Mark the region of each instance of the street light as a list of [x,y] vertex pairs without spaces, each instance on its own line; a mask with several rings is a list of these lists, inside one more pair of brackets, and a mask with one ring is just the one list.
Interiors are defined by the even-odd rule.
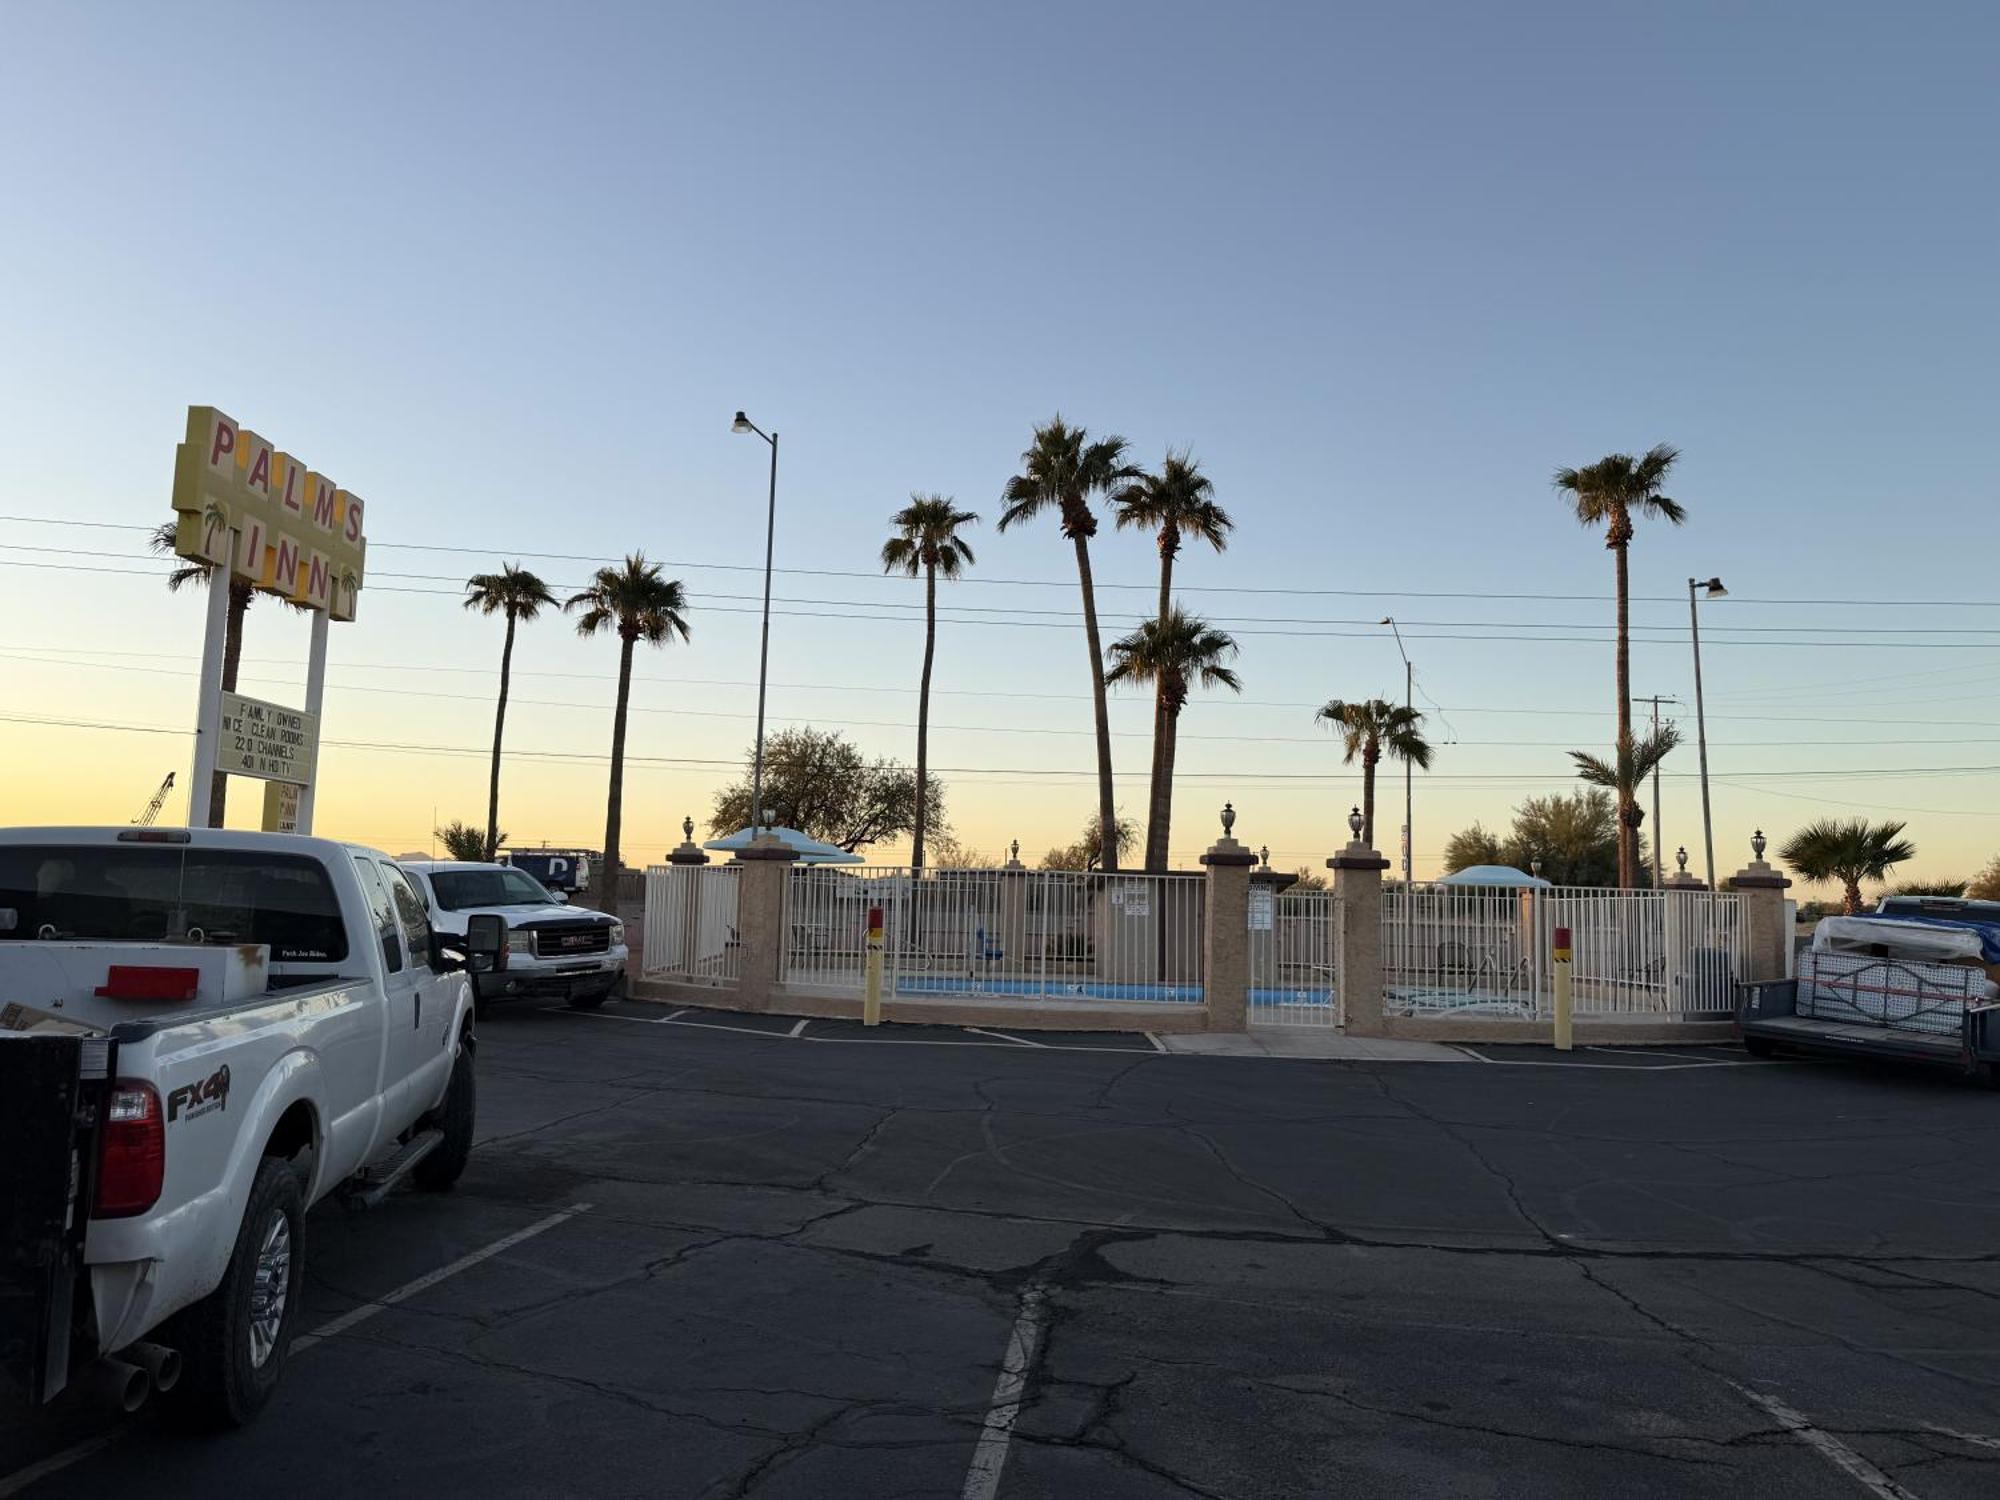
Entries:
[[764,578],[756,732],[753,765],[753,796],[752,839],[759,837],[764,826],[762,795],[772,569],[775,519],[775,491],[778,451],[778,434],[774,431],[767,434],[749,419],[743,410],[735,412],[731,430],[737,433],[752,433],[767,441],[771,453]]
[[1718,576],[1705,581],[1688,579],[1698,734],[1699,760],[1707,882],[1712,891],[1716,886],[1708,765],[1707,761],[1697,601],[1697,589],[1711,599],[1725,597],[1728,591]]
[[[1406,890],[1413,884],[1413,763],[1405,756],[1406,788],[1406,813],[1403,831],[1403,871]],[[1393,617],[1385,617],[1380,623],[1391,628],[1406,667],[1406,709],[1413,709],[1413,667],[1401,640],[1399,628]]]

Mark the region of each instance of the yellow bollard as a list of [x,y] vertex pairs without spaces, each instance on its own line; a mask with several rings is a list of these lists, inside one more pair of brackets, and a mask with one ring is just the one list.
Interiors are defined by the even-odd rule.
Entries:
[[882,908],[876,906],[869,909],[866,940],[864,1007],[864,1025],[873,1026],[880,1024],[885,942]]
[[1570,928],[1558,927],[1554,930],[1553,967],[1554,999],[1554,1044],[1557,1050],[1567,1051],[1572,1049],[1572,953]]

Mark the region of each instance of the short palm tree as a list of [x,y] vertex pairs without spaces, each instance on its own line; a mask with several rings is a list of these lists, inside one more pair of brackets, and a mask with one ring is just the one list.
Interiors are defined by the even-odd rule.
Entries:
[[[237,691],[245,615],[257,591],[248,579],[230,569],[228,610],[226,618],[221,684],[224,691]],[[209,585],[214,568],[212,564],[181,558],[167,577],[168,589],[176,593],[191,584]],[[224,772],[215,771],[211,784],[209,826],[224,827],[228,778]],[[153,552],[177,557],[177,524],[168,522],[155,528],[148,540]],[[205,520],[205,535],[213,536],[213,517]]]
[[1425,716],[1412,708],[1379,699],[1361,701],[1331,700],[1317,712],[1316,720],[1327,724],[1343,736],[1343,763],[1352,764],[1359,757],[1364,771],[1362,842],[1374,848],[1375,774],[1382,757],[1405,761],[1419,769],[1428,769],[1434,751],[1420,731]]
[[[1581,525],[1606,525],[1606,547],[1614,552],[1616,589],[1616,643],[1617,747],[1623,757],[1633,746],[1631,714],[1628,557],[1635,515],[1660,518],[1677,525],[1685,519],[1685,508],[1661,493],[1662,483],[1678,457],[1677,449],[1662,443],[1639,458],[1616,452],[1583,469],[1562,468],[1553,477],[1555,488],[1569,500]],[[1627,888],[1638,885],[1637,820],[1620,792],[1619,885]]]
[[[998,529],[1004,531],[1047,510],[1055,510],[1062,532],[1075,548],[1091,674],[1095,720],[1100,827],[1114,827],[1116,822],[1103,650],[1100,639],[1088,544],[1097,531],[1097,520],[1090,508],[1090,499],[1138,476],[1138,469],[1126,461],[1126,441],[1114,436],[1091,441],[1085,429],[1067,425],[1058,414],[1050,423],[1035,430],[1032,443],[1022,454],[1022,471],[1008,480]],[[1115,872],[1119,866],[1116,847],[1106,849],[1105,869]]]
[[1154,684],[1162,750],[1151,792],[1144,870],[1166,870],[1178,718],[1194,685],[1241,690],[1237,674],[1224,664],[1238,653],[1237,643],[1226,633],[1175,607],[1162,619],[1150,620],[1111,646],[1112,664],[1106,679],[1109,683],[1133,682]]
[[1665,757],[1682,742],[1677,726],[1665,723],[1639,741],[1622,740],[1609,760],[1581,751],[1569,751],[1579,778],[1588,784],[1612,790],[1616,795],[1620,850],[1629,846],[1633,870],[1642,868],[1639,859],[1639,831],[1644,815],[1639,793],[1648,776],[1656,776]]
[[914,816],[912,868],[923,868],[928,827],[928,714],[936,638],[936,583],[939,576],[955,580],[975,559],[969,544],[956,533],[960,527],[978,523],[977,514],[959,510],[948,496],[912,494],[910,503],[891,519],[897,531],[882,547],[881,558],[885,572],[900,571],[913,578],[921,572],[925,579],[926,637],[920,680],[916,759],[916,786],[920,789]]
[[[1160,558],[1159,620],[1165,622],[1170,614],[1173,565],[1184,539],[1206,541],[1217,553],[1225,549],[1233,521],[1213,499],[1213,484],[1186,450],[1178,453],[1169,450],[1158,473],[1142,473],[1111,495],[1118,528],[1154,531]],[[1163,773],[1163,754],[1169,731],[1156,704],[1154,720],[1150,794],[1155,803]],[[1165,855],[1165,834],[1156,837],[1149,827],[1147,842],[1148,860]]]
[[607,804],[607,824],[598,886],[607,910],[615,914],[620,858],[623,765],[633,653],[638,641],[660,646],[676,636],[685,641],[690,636],[684,613],[688,604],[682,582],[662,578],[659,565],[634,552],[619,566],[598,568],[589,587],[570,598],[562,608],[582,611],[577,624],[578,634],[587,638],[605,630],[615,630],[621,645]]
[[1782,860],[1801,876],[1812,883],[1839,882],[1844,889],[1844,912],[1853,916],[1861,911],[1861,882],[1884,880],[1892,867],[1914,858],[1915,846],[1901,836],[1907,824],[1897,821],[1874,824],[1858,819],[1820,819],[1794,834],[1780,849]]
[[464,607],[488,616],[502,612],[506,621],[489,781],[489,803],[483,859],[490,861],[496,856],[500,836],[497,820],[504,724],[510,687],[511,659],[518,620],[534,621],[543,609],[559,609],[560,602],[540,577],[514,564],[504,564],[500,572],[475,575],[467,581]]

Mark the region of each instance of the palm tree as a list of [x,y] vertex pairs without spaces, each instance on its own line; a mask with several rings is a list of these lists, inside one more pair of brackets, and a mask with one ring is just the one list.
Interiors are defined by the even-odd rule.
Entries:
[[[1075,546],[1092,683],[1095,721],[1100,827],[1116,827],[1103,652],[1099,633],[1088,545],[1098,526],[1089,499],[1137,476],[1139,470],[1125,461],[1126,441],[1114,436],[1090,441],[1084,428],[1068,426],[1058,414],[1048,425],[1036,429],[1031,446],[1022,453],[1022,472],[1008,480],[1003,496],[1005,505],[997,527],[1003,531],[1048,509],[1056,509],[1062,532]],[[1119,867],[1116,846],[1106,848],[1104,868],[1114,873]]]
[[929,811],[927,749],[928,713],[936,637],[936,582],[939,575],[955,580],[974,559],[970,545],[957,535],[957,528],[978,522],[977,514],[959,510],[947,496],[912,494],[911,503],[891,518],[898,532],[882,546],[881,558],[885,572],[899,570],[913,578],[922,570],[926,588],[926,638],[921,674],[915,774],[918,793],[913,834],[912,869],[924,866]]
[[560,608],[560,602],[542,579],[515,564],[504,564],[501,572],[475,575],[467,581],[464,607],[488,616],[503,612],[506,622],[489,782],[489,806],[486,826],[484,860],[494,860],[499,843],[498,804],[503,736],[517,620],[534,621],[543,608]]
[[1106,679],[1108,683],[1134,682],[1155,684],[1161,748],[1151,789],[1144,870],[1166,870],[1178,718],[1194,684],[1240,691],[1238,675],[1223,663],[1237,654],[1238,646],[1230,635],[1175,607],[1162,619],[1150,620],[1111,646],[1112,665]]
[[[1225,549],[1233,521],[1213,499],[1213,484],[1186,450],[1177,454],[1169,450],[1157,475],[1142,473],[1112,495],[1117,527],[1155,530],[1161,563],[1158,620],[1164,625],[1170,615],[1173,564],[1184,538],[1206,541],[1217,553]],[[1161,702],[1156,697],[1150,796],[1153,805],[1170,805],[1171,792],[1163,803],[1160,792],[1163,771],[1163,754],[1170,733]],[[1148,827],[1145,869],[1165,869],[1166,832]]]
[[[1604,523],[1607,529],[1606,547],[1614,552],[1616,585],[1616,650],[1617,744],[1620,757],[1629,754],[1633,741],[1630,692],[1628,554],[1635,514],[1661,518],[1678,525],[1686,518],[1683,506],[1659,492],[1678,455],[1677,449],[1661,443],[1639,458],[1616,452],[1583,469],[1563,468],[1554,473],[1553,484],[1573,505],[1579,523],[1588,526]],[[1638,885],[1637,820],[1620,792],[1619,886]]]
[[659,646],[677,635],[685,642],[690,634],[684,615],[688,603],[682,582],[661,578],[660,567],[635,551],[619,566],[598,568],[589,587],[570,598],[563,606],[565,610],[582,609],[577,628],[579,636],[591,637],[606,629],[615,630],[621,644],[607,805],[607,824],[598,886],[607,910],[615,913],[620,856],[623,760],[634,646],[641,640]]
[[1820,819],[1793,835],[1781,848],[1781,858],[1806,880],[1815,883],[1839,881],[1844,888],[1844,911],[1853,916],[1861,910],[1861,881],[1884,881],[1890,868],[1914,858],[1915,846],[1901,836],[1907,824],[1896,820],[1872,825],[1864,819],[1839,820]]
[[[256,591],[250,580],[229,570],[229,599],[225,630],[221,685],[224,691],[235,692],[238,681],[245,616]],[[166,579],[170,592],[178,592],[190,584],[209,585],[215,564],[182,558]],[[216,771],[211,782],[209,826],[224,827],[228,777],[223,771]],[[165,523],[154,529],[149,538],[150,549],[162,555],[177,556],[177,523]],[[205,534],[213,533],[214,517],[205,517]]]
[[1639,859],[1639,831],[1644,815],[1638,794],[1649,776],[1657,776],[1663,759],[1682,742],[1677,726],[1667,722],[1637,742],[1622,740],[1609,760],[1581,751],[1569,751],[1579,778],[1588,784],[1616,792],[1621,873],[1628,847],[1633,870],[1644,868]]
[[1360,757],[1364,778],[1362,839],[1367,846],[1374,847],[1375,769],[1385,754],[1424,770],[1430,766],[1433,750],[1420,731],[1425,717],[1419,710],[1378,699],[1361,701],[1331,700],[1316,713],[1316,720],[1334,727],[1343,737],[1344,763],[1351,764]]

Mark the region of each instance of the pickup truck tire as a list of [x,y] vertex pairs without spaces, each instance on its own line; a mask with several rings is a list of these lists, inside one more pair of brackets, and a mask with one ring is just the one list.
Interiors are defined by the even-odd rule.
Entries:
[[602,1006],[611,995],[610,989],[571,993],[566,1001],[567,1008],[580,1011],[594,1010]]
[[290,1161],[268,1156],[259,1164],[228,1268],[217,1290],[179,1315],[177,1332],[184,1365],[183,1378],[167,1398],[188,1425],[211,1428],[245,1425],[256,1417],[276,1390],[286,1362],[304,1286],[304,1203],[298,1176]]
[[416,1186],[426,1191],[443,1192],[454,1186],[468,1164],[476,1123],[476,1084],[471,1047],[462,1042],[454,1062],[446,1097],[433,1116],[432,1123],[443,1131],[444,1139],[412,1169],[411,1177]]
[[1745,1049],[1753,1058],[1766,1059],[1775,1055],[1777,1049],[1774,1041],[1768,1037],[1749,1035],[1741,1038]]

